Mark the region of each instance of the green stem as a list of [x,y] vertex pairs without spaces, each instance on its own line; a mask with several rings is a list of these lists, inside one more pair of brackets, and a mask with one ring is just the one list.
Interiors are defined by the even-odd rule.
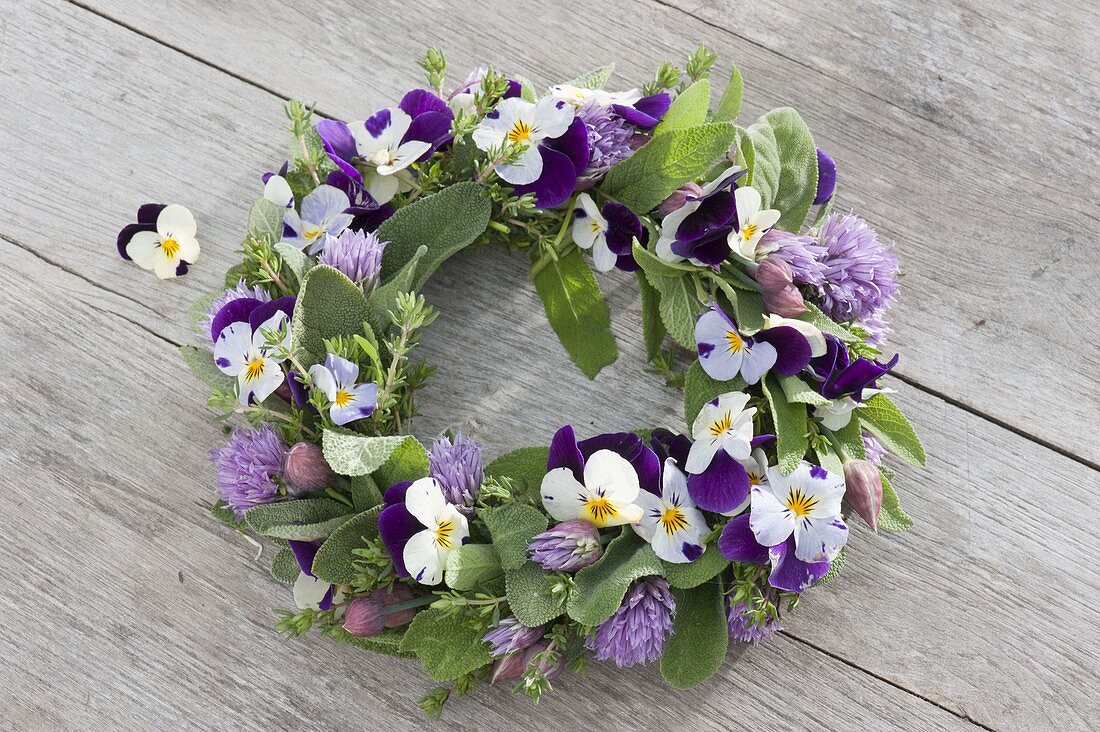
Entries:
[[426,595],[402,602],[389,605],[383,609],[384,615],[422,606],[429,605],[438,598],[434,595]]
[[325,493],[332,498],[350,507],[354,508],[352,501],[338,491],[333,488],[329,487],[325,489]]
[[722,271],[729,274],[746,286],[757,291],[761,291],[760,285],[753,279],[739,268],[729,263],[723,263],[722,267]]
[[851,462],[852,459],[835,433],[831,430],[823,425],[817,425],[820,432],[826,436],[834,450],[840,458],[843,463]]
[[533,282],[541,272],[552,262],[556,261],[572,251],[573,245],[572,238],[568,236],[572,210],[575,206],[575,198],[569,200],[566,207],[567,214],[563,217],[561,226],[552,243],[549,250],[542,253],[540,257],[533,263],[529,278]]

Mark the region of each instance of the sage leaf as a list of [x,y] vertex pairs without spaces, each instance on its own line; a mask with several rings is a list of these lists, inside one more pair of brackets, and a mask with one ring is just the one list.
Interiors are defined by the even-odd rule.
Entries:
[[880,440],[886,448],[907,462],[917,467],[924,466],[926,459],[924,448],[911,425],[899,408],[884,394],[877,394],[863,403],[862,407],[855,412],[864,428]]
[[497,550],[490,544],[466,544],[458,547],[447,555],[445,567],[445,581],[450,588],[461,591],[472,590],[501,575],[502,569]]
[[774,374],[769,374],[760,382],[770,407],[776,432],[779,467],[783,474],[789,474],[801,463],[809,447],[807,432],[807,408],[805,404],[794,402],[788,402],[782,388]]
[[249,212],[247,229],[250,237],[257,240],[264,240],[273,245],[281,240],[283,231],[283,221],[287,209],[261,197],[254,202]]
[[688,589],[698,586],[714,578],[731,563],[721,553],[716,543],[712,542],[700,557],[689,563],[677,563],[663,562],[665,578],[673,588]]
[[734,66],[731,70],[730,79],[712,119],[716,121],[734,122],[740,114],[743,94],[743,82],[741,74],[738,68]]
[[673,589],[672,593],[676,604],[672,635],[666,640],[660,662],[661,674],[671,686],[681,689],[688,689],[702,683],[716,672],[725,658],[729,642],[727,621],[724,606],[722,587],[720,580],[703,584],[691,589]]
[[313,563],[312,572],[318,578],[333,584],[350,584],[357,578],[358,574],[353,565],[356,558],[353,550],[364,548],[366,541],[378,537],[378,516],[382,509],[381,504],[351,517],[331,533],[318,550]]
[[677,95],[660,122],[654,130],[654,136],[673,130],[687,128],[704,124],[709,110],[711,90],[708,79],[700,79],[689,86]]
[[499,557],[500,565],[505,569],[517,569],[527,561],[528,546],[535,535],[546,530],[548,526],[548,519],[542,512],[530,506],[512,503],[507,505],[479,510],[478,515],[486,524]]
[[652,548],[631,529],[627,527],[620,536],[612,541],[599,561],[578,571],[574,578],[574,588],[569,597],[567,608],[568,615],[581,624],[594,626],[608,619],[618,608],[631,584],[636,580],[649,575],[663,575],[663,564],[653,552]]
[[361,289],[339,270],[327,265],[316,265],[306,274],[295,305],[291,326],[294,349],[307,366],[324,360],[326,351],[323,341],[337,336],[345,336],[363,332],[364,323],[370,324],[372,310]]
[[347,476],[358,476],[370,474],[382,467],[400,446],[409,441],[416,441],[414,436],[366,436],[344,429],[324,429],[322,436],[322,449],[325,459],[336,473]]
[[489,646],[481,640],[484,632],[481,628],[472,626],[462,614],[456,614],[430,608],[417,613],[407,629],[399,646],[399,651],[415,653],[431,678],[437,681],[448,681],[456,679],[487,664],[492,660],[489,654]]
[[529,561],[516,568],[505,571],[505,585],[511,611],[522,624],[529,627],[534,627],[545,624],[558,617],[564,612],[566,599],[564,592],[554,592],[559,588],[560,580],[557,575],[547,572],[533,562]]

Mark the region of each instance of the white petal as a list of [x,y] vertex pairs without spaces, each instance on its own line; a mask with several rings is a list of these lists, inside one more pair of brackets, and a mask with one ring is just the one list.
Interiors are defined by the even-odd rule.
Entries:
[[336,399],[337,386],[335,379],[331,371],[322,365],[317,364],[310,367],[309,371],[314,387],[320,389],[329,401],[332,402]]
[[496,116],[485,116],[479,127],[500,133],[501,141],[512,130],[517,120],[522,120],[533,126],[535,114],[535,105],[518,97],[513,97],[499,101],[495,108]]
[[281,241],[289,244],[299,249],[304,249],[308,242],[304,236],[305,224],[297,211],[293,208],[288,208],[284,216],[284,227]]
[[625,458],[610,450],[597,450],[586,462],[584,470],[584,481],[589,493],[596,493],[606,498],[614,504],[621,503],[632,503],[639,494],[640,487],[637,473],[634,468]]
[[718,397],[718,403],[717,407],[719,412],[729,412],[735,416],[743,412],[750,398],[747,393],[737,391],[735,392],[728,392]]
[[571,105],[550,97],[545,97],[536,104],[533,114],[533,124],[532,137],[536,140],[558,137],[565,133],[572,123],[575,115],[575,110]]
[[214,351],[215,363],[220,370],[231,376],[236,376],[244,367],[252,350],[252,330],[247,322],[234,322],[223,329],[214,345]]
[[752,490],[751,499],[750,526],[757,540],[761,545],[769,547],[775,546],[785,541],[795,529],[795,521],[785,507],[775,496],[771,491],[758,487]]
[[674,505],[694,508],[695,504],[688,491],[686,475],[677,465],[675,460],[670,457],[665,460],[663,468],[662,497],[664,501]]
[[158,255],[156,260],[153,264],[153,274],[163,280],[171,279],[176,276],[176,270],[179,266],[179,256],[171,260],[162,253]]
[[[486,151],[502,147],[504,142],[507,129],[499,129],[495,126],[497,121],[487,119],[472,132],[472,138],[476,146],[481,150]],[[492,121],[493,125],[488,124]]]
[[734,195],[738,218],[739,229],[743,229],[748,224],[759,209],[762,201],[760,193],[754,188],[746,186],[735,188]]
[[418,159],[432,147],[430,143],[417,140],[412,140],[401,145],[397,150],[392,163],[388,165],[381,165],[377,166],[378,172],[383,175],[390,175],[406,168]]
[[739,166],[733,165],[724,171],[712,181],[702,187],[700,197],[706,196],[726,183],[728,179],[741,170]]
[[806,562],[818,562],[824,560],[831,561],[846,543],[848,536],[848,528],[840,518],[826,519],[816,519],[808,518],[801,521],[800,530],[796,537],[796,547],[795,556],[799,559]]
[[161,237],[157,232],[141,231],[135,233],[126,247],[126,253],[136,264],[145,269],[153,269],[158,259],[160,252]]
[[192,263],[196,261],[200,252],[199,242],[194,237],[183,237],[175,239],[180,247],[178,254],[178,259],[182,260],[188,263]]
[[376,152],[380,150],[395,150],[411,124],[411,117],[399,108],[390,108],[388,111],[390,115],[389,124],[379,132],[378,136],[372,135],[368,130],[365,122],[353,124],[349,126],[356,143],[356,149],[359,156],[369,158]]
[[642,518],[634,525],[640,536],[648,541],[651,540],[665,508],[665,501],[646,490],[641,490],[635,500],[635,504],[642,508]]
[[[283,334],[281,339],[277,344],[288,350],[291,346],[290,325],[286,312],[278,311],[262,323],[253,333],[253,347],[266,350],[268,341],[266,333]],[[281,363],[284,359],[270,356],[276,363]]]
[[245,380],[245,372],[241,372],[238,376],[240,387],[240,403],[247,405],[249,396],[253,397],[256,402],[263,402],[281,385],[284,379],[284,374],[282,369],[274,360],[263,358],[263,369],[259,377],[247,382]]
[[607,244],[605,239],[601,236],[594,245],[593,252],[593,262],[596,269],[601,272],[608,272],[615,268],[618,261],[618,256],[611,251]]
[[574,519],[580,516],[588,496],[586,489],[574,476],[570,468],[557,468],[550,471],[544,476],[540,490],[543,506],[552,517],[559,521]]
[[685,468],[688,473],[699,474],[705,471],[710,465],[714,456],[720,448],[720,442],[709,435],[702,438],[696,438],[690,449]]
[[781,216],[781,212],[773,209],[765,209],[757,212],[752,218],[752,223],[756,225],[760,235],[775,225]]
[[765,324],[764,329],[783,326],[794,328],[805,337],[811,348],[811,357],[818,357],[824,355],[827,350],[827,342],[822,332],[811,323],[802,320],[786,318],[770,314],[765,316]]
[[543,167],[543,160],[537,145],[531,144],[522,151],[513,163],[499,165],[496,169],[500,177],[507,182],[516,185],[530,184],[538,180],[542,173]]
[[349,207],[350,203],[346,194],[341,190],[333,186],[322,184],[305,196],[301,205],[301,218],[306,222],[320,226],[327,221],[335,218]]
[[852,417],[852,412],[861,405],[849,397],[845,396],[833,400],[831,404],[815,407],[813,414],[826,428],[835,431],[842,429],[848,425]]
[[751,454],[751,441],[753,437],[753,423],[752,418],[756,412],[756,408],[751,408],[742,412],[734,418],[731,427],[719,438],[723,449],[732,457],[738,460],[747,459]]
[[440,486],[434,478],[426,477],[413,482],[407,490],[405,500],[406,509],[423,525],[434,530],[438,519],[447,504]]
[[159,214],[157,220],[157,232],[163,238],[194,238],[196,234],[196,223],[193,215],[186,207],[176,204],[169,204]]
[[435,528],[419,532],[411,537],[404,548],[402,557],[407,570],[414,579],[421,584],[428,585],[437,585],[443,580],[443,563],[445,556],[440,551],[435,540]]
[[447,504],[439,516],[439,520],[451,523],[453,527],[450,537],[451,544],[451,548],[446,550],[447,553],[462,545],[463,541],[470,536],[468,520],[453,504]]
[[331,587],[331,584],[301,572],[293,587],[293,595],[296,606],[301,610],[310,609],[317,609]]
[[397,193],[400,187],[400,182],[397,176],[389,176],[380,174],[375,171],[373,171],[368,174],[367,188],[368,192],[379,205],[389,202]]
[[777,358],[777,351],[772,344],[765,342],[758,342],[745,349],[743,362],[741,366],[741,373],[747,384],[752,385],[758,383],[765,373],[774,366]]
[[288,208],[293,206],[293,194],[288,182],[282,175],[272,175],[268,179],[264,186],[263,197],[279,206]]

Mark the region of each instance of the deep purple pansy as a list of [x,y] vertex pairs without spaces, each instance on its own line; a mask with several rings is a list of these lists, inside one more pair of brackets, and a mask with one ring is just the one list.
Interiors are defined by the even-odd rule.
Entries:
[[315,606],[317,610],[326,611],[332,608],[334,601],[334,586],[317,579],[312,571],[313,562],[322,542],[318,541],[309,541],[287,540],[288,546],[293,554],[302,574],[296,583],[294,592],[296,603],[302,609]]
[[660,237],[656,245],[657,254],[667,261],[676,261],[684,258],[712,266],[718,265],[730,255],[729,235],[737,226],[737,210],[733,188],[738,179],[747,172],[731,167],[702,188],[702,192],[696,196],[688,195],[684,204],[664,218]]
[[892,370],[899,361],[898,353],[884,365],[861,357],[852,361],[845,345],[839,338],[830,334],[825,334],[827,349],[825,355],[810,360],[810,365],[821,380],[820,392],[826,399],[836,399],[843,396],[849,396],[858,402],[863,400],[863,389],[876,387],[877,380]]

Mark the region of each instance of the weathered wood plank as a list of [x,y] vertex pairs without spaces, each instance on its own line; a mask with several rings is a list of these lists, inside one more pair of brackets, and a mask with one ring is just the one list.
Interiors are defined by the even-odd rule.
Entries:
[[[971,46],[990,46],[999,59],[1019,52],[1014,42],[1033,17],[1030,11],[1011,24],[977,20],[980,9],[960,10],[972,26],[949,34],[958,66],[952,78],[992,76],[987,83],[945,98],[922,87],[907,87],[911,99],[888,97],[853,59],[856,53],[888,54],[893,48],[873,38],[879,26],[861,21],[863,10],[849,11],[851,33],[841,39],[821,30],[813,56],[775,44],[780,54],[756,43],[754,34],[771,22],[762,12],[756,23],[723,17],[721,24],[755,39],[751,42],[648,0],[629,0],[601,6],[600,23],[577,22],[591,13],[581,0],[553,4],[483,4],[457,15],[447,3],[393,4],[369,12],[340,0],[322,0],[314,13],[302,15],[290,3],[246,2],[223,4],[178,0],[140,9],[124,0],[92,0],[95,8],[272,89],[320,102],[322,110],[348,118],[361,118],[419,81],[413,61],[429,45],[445,45],[457,70],[486,59],[539,80],[569,78],[583,68],[615,59],[622,86],[646,80],[662,57],[679,58],[702,40],[740,66],[747,80],[746,119],[781,103],[798,107],[841,166],[840,205],[860,212],[898,245],[907,273],[905,294],[892,315],[896,330],[892,345],[903,353],[902,373],[926,386],[1095,463],[1100,461],[1100,448],[1087,429],[1100,398],[1092,386],[1100,356],[1085,333],[1100,334],[1100,317],[1091,305],[1091,283],[1100,273],[1087,233],[1096,227],[1100,176],[1094,171],[1096,64],[1063,64],[1072,70],[1052,84],[1041,83],[1052,65],[1072,52],[1043,56],[1070,20],[1057,21],[1058,11],[1044,11],[1035,34],[1036,72],[1005,79],[1011,68],[966,54]],[[287,27],[303,38],[361,38],[363,43],[327,43],[322,51],[284,41]],[[893,63],[902,79],[922,79],[923,63],[899,53]],[[1058,420],[1035,421],[1029,405],[1038,392]],[[1037,107],[1057,110],[1049,127],[1027,111]],[[810,68],[827,52],[835,57],[825,74]],[[517,27],[516,17],[539,17],[537,29]],[[1005,120],[980,134],[970,127],[996,118]],[[905,110],[943,100],[922,116]],[[948,14],[929,23],[933,29],[950,24],[952,15]],[[957,109],[958,120],[941,120],[947,108]],[[562,38],[581,53],[561,53]],[[1056,132],[1067,124],[1077,130],[1069,137]],[[1086,43],[1092,24],[1078,23]],[[279,48],[280,64],[269,63],[273,48]],[[810,7],[783,16],[816,14]],[[924,5],[907,12],[924,19]],[[1009,84],[1020,84],[1020,94],[1007,93]],[[766,39],[787,38],[769,30]],[[1014,96],[1027,101],[994,101]]]
[[[0,457],[6,496],[0,504],[0,568],[7,588],[0,598],[0,684],[5,690],[0,727],[13,730],[68,729],[336,729],[355,719],[357,729],[421,730],[425,728],[414,702],[432,684],[414,663],[376,656],[313,637],[285,643],[272,634],[269,607],[291,605],[290,590],[273,582],[247,543],[209,518],[196,503],[209,500],[212,475],[205,453],[219,441],[199,406],[204,397],[171,346],[111,313],[127,306],[122,297],[101,291],[5,242],[0,242],[0,282],[12,313],[35,313],[34,321],[19,317],[0,318],[0,339],[15,359],[0,375],[0,431],[9,437]],[[535,712],[504,688],[482,688],[475,699],[458,700],[447,709],[446,726],[459,730],[512,729],[521,716],[527,729],[584,728],[597,717],[605,730],[635,729],[642,708],[649,723],[675,729],[689,719],[693,729],[726,730],[731,720],[759,730],[799,725],[822,729],[975,729],[966,721],[788,637],[764,647],[744,649],[707,686],[672,697],[654,668],[621,670],[601,665],[597,682],[575,676],[562,680]],[[554,417],[548,411],[531,420],[534,431],[545,433]],[[523,420],[514,415],[502,430],[520,432]],[[452,381],[453,403],[468,404]],[[540,352],[551,343],[539,337]]]

